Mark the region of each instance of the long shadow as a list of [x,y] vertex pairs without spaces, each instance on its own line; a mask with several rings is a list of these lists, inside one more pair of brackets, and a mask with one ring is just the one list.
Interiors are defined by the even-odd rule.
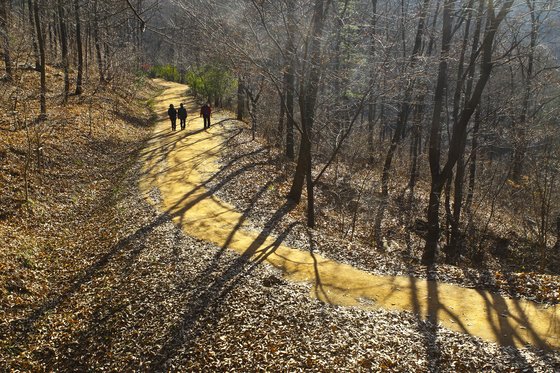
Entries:
[[[164,149],[157,149],[162,152],[157,154],[156,160],[151,167],[145,167],[141,174],[152,178],[164,172],[159,170],[158,171],[154,170],[161,165],[166,165],[168,156],[177,146],[176,142],[168,146]],[[263,147],[254,152],[241,155],[224,166],[220,168],[220,170],[209,179],[197,186],[193,191],[186,196],[188,196],[206,186],[212,180],[219,177],[229,168],[237,161],[243,158],[263,151],[268,148]],[[204,154],[200,154],[202,155],[196,156],[201,158],[201,162],[203,162]],[[146,155],[146,157],[150,157],[154,158],[154,155]],[[169,167],[165,170],[168,171],[173,169]],[[206,150],[205,153],[210,151],[211,150]],[[189,145],[183,145],[184,147]],[[153,151],[154,154],[157,151]],[[191,161],[191,159],[186,161]]]
[[[267,150],[269,150],[269,147],[263,147],[251,152],[243,154],[233,159],[225,165],[208,179],[197,186],[185,197],[188,197],[199,190],[215,179],[222,176],[223,174],[237,162],[246,157],[252,156]],[[158,150],[162,151],[160,155],[158,151],[158,160],[150,167],[145,169],[142,173],[143,175],[147,175],[152,177],[173,169],[170,167],[164,170],[159,170],[155,173],[154,169],[160,164],[165,164],[167,157],[172,151],[176,149],[176,142],[162,150],[162,148],[152,151],[154,153]],[[187,160],[184,162],[188,162],[199,157],[203,163],[204,159],[204,154],[208,153],[214,148],[222,146],[240,133],[241,132],[235,132],[232,136],[222,143],[213,148],[205,150],[203,153]],[[191,146],[193,143],[181,145],[182,147]],[[147,157],[154,157],[151,155],[147,155]]]
[[219,318],[219,306],[226,296],[248,277],[253,270],[277,249],[296,223],[291,225],[275,239],[273,243],[263,248],[260,248],[266,241],[277,224],[293,207],[291,203],[286,203],[270,217],[264,228],[243,254],[236,257],[215,279],[211,278],[219,266],[220,258],[227,248],[223,246],[215,255],[208,267],[197,276],[193,283],[197,283],[198,290],[192,297],[182,314],[181,321],[175,325],[169,330],[167,340],[160,350],[158,358],[153,361],[150,370],[159,371],[167,371],[166,363],[175,356],[181,346],[192,344],[197,335],[209,327],[206,325],[197,327],[197,323],[207,315],[214,314],[213,323]]
[[129,123],[135,127],[143,128],[152,126],[154,122],[156,122],[159,118],[158,114],[154,113],[149,117],[142,115],[133,115],[136,113],[131,113],[126,111],[118,110],[113,110],[112,113],[114,115],[125,122]]
[[[437,282],[427,280],[428,286],[428,298],[427,317],[428,323],[425,324],[427,331],[425,335],[429,361],[428,363],[430,371],[439,371],[441,353],[437,341],[438,314],[440,306],[439,296]],[[427,279],[429,279],[431,270],[433,268],[427,267]]]
[[[232,161],[227,164],[219,171],[203,182],[198,185],[187,193],[184,194],[172,207],[167,210],[172,217],[179,217],[179,224],[183,224],[185,217],[185,213],[201,201],[213,195],[231,181],[237,177],[251,169],[261,166],[269,165],[271,163],[270,159],[262,162],[257,162],[247,165],[221,177],[220,181],[216,184],[208,189],[204,189],[209,183],[220,176],[224,171],[232,166],[235,161]],[[184,204],[190,197],[196,194],[199,190],[204,190],[195,199]],[[249,156],[248,154],[241,157]]]
[[[517,300],[512,300],[516,310],[521,315],[517,317],[512,314],[504,298],[500,295],[478,291],[486,306],[487,319],[492,328],[494,334],[501,345],[515,347],[515,341],[525,344],[525,340],[513,326],[510,320],[514,320],[523,327],[534,340],[533,345],[538,348],[545,350],[550,350],[550,346],[539,336],[531,326],[531,322]],[[518,357],[527,363],[520,354]],[[499,320],[496,324],[494,320],[496,318]],[[491,299],[488,299],[488,293]]]
[[247,219],[258,201],[266,192],[270,186],[274,184],[280,180],[280,177],[276,177],[274,180],[270,180],[261,187],[259,189],[256,194],[253,195],[248,205],[241,214],[240,218],[229,234],[222,246],[224,247],[228,247],[235,235],[239,230]]
[[[208,179],[202,182],[198,185],[196,190],[198,190],[205,186],[212,181],[220,177],[230,168],[237,162],[243,159],[263,152],[268,150],[268,147],[262,147],[248,153],[244,153],[234,158],[226,164],[222,166],[219,170]],[[170,167],[165,170],[154,173],[149,174],[152,175],[156,175],[170,171],[185,163],[191,162],[194,160],[199,159],[199,161],[194,165],[197,166],[207,161],[203,156],[210,153],[219,146],[216,147],[208,149],[204,152],[196,156],[194,156],[182,162],[175,165],[175,167]]]
[[[209,154],[214,150],[223,146],[224,146],[225,142],[217,145],[211,148],[207,149],[203,152],[185,160],[175,165],[175,167],[169,167],[160,170],[156,172],[153,170],[159,165],[163,163],[164,165],[167,160],[167,156],[174,150],[179,150],[196,144],[202,142],[210,140],[207,138],[198,140],[193,142],[182,144],[179,147],[175,142],[173,147],[166,145],[156,149],[151,153],[164,150],[159,157],[159,161],[155,162],[152,167],[147,167],[142,174],[151,176],[152,177],[167,173],[175,168],[199,158],[204,162],[204,155]],[[151,159],[152,155],[146,155],[145,158]],[[203,131],[201,130],[198,131],[193,133],[192,134],[195,134]],[[191,136],[191,133],[190,133],[182,137]],[[241,159],[244,155],[236,159]]]
[[[551,346],[541,338],[532,326],[531,321],[524,310],[522,309],[520,301],[514,298],[509,297],[520,317],[515,317],[511,314],[503,295],[493,293],[491,290],[477,289],[477,291],[484,302],[486,307],[486,317],[489,324],[498,343],[504,346],[511,346],[516,348],[515,356],[527,365],[529,365],[524,356],[518,352],[515,342],[523,343],[525,340],[513,327],[509,321],[511,319],[515,320],[527,333],[534,340],[531,344],[540,349],[545,350],[552,350]],[[511,277],[506,275],[510,272],[506,268],[502,268],[502,273],[505,273],[510,288],[515,288],[516,284],[511,282]],[[485,275],[491,278],[491,274],[489,269],[485,268],[481,275]],[[499,321],[497,324],[493,321],[497,317]],[[489,294],[492,299],[491,301],[486,294]],[[464,271],[465,275],[469,275]]]
[[[120,240],[106,253],[94,263],[82,271],[68,282],[72,284],[61,294],[50,295],[42,304],[34,309],[28,316],[23,319],[14,320],[11,325],[12,329],[25,333],[24,341],[31,337],[33,326],[38,320],[51,311],[59,306],[79,291],[81,286],[93,280],[110,262],[113,259],[128,248],[131,244],[143,236],[147,235],[157,227],[173,217],[167,212],[164,212],[149,224],[136,230],[135,232]],[[205,194],[206,197],[214,193],[234,178],[246,170],[242,170],[230,175],[222,180],[217,186]],[[138,245],[131,250],[129,262],[133,262],[141,253],[144,247],[142,245]],[[201,200],[198,197],[197,200],[180,210],[182,214]],[[260,164],[255,164],[252,166],[257,166]]]
[[[140,238],[148,234],[160,225],[169,220],[169,216],[164,212],[149,224],[138,229],[130,235],[122,239],[92,265],[82,271],[70,281],[71,285],[61,294],[51,296],[38,307],[28,316],[23,319],[15,320],[11,326],[16,330],[26,333],[25,341],[31,336],[31,332],[33,328],[33,324],[46,314],[59,306],[80,290],[81,286],[93,280],[110,262],[115,257],[129,248],[129,246]],[[144,247],[141,245],[130,250],[131,254],[130,262],[134,261],[140,254]]]
[[317,259],[314,252],[315,250],[315,244],[310,230],[307,231],[308,234],[309,250],[311,257],[313,261],[313,266],[315,277],[315,282],[314,287],[315,295],[316,299],[319,299],[329,304],[333,304],[329,298],[328,293],[325,289],[322,282]]

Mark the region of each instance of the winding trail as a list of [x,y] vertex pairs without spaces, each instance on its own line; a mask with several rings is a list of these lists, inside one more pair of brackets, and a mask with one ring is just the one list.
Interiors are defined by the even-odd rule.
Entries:
[[[560,350],[560,306],[544,308],[533,302],[508,298],[493,293],[410,277],[374,275],[303,250],[283,246],[281,238],[273,237],[265,230],[260,233],[250,232],[244,223],[245,217],[232,206],[216,198],[206,186],[209,180],[228,182],[220,179],[227,165],[220,169],[217,162],[220,151],[226,146],[227,136],[232,130],[219,115],[214,115],[212,128],[205,131],[195,101],[185,96],[187,86],[158,80],[164,91],[156,100],[156,111],[163,113],[171,103],[184,102],[189,114],[186,131],[171,132],[169,121],[165,118],[158,123],[152,137],[142,155],[144,164],[141,187],[146,199],[166,213],[189,235],[236,251],[248,260],[256,262],[266,261],[282,270],[287,280],[312,282],[311,296],[332,304],[370,309],[382,308],[414,312],[419,318],[442,324],[446,328],[505,345],[520,347],[530,344],[538,348]],[[276,214],[282,214],[281,208]]]

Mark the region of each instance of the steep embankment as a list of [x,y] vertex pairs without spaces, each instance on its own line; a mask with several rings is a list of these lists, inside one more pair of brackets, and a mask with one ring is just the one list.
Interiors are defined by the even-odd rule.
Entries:
[[[44,339],[66,337],[61,328],[80,315],[80,309],[69,310],[57,315],[57,307],[90,278],[91,268],[119,240],[119,215],[115,213],[116,203],[130,186],[122,182],[124,176],[135,163],[140,149],[149,133],[154,119],[145,100],[157,92],[157,87],[143,85],[141,92],[135,92],[133,86],[125,88],[109,85],[86,91],[82,96],[70,96],[67,104],[63,105],[59,96],[49,95],[47,120],[37,121],[37,106],[34,77],[35,71],[20,74],[24,89],[2,82],[2,91],[18,98],[15,102],[0,100],[0,106],[18,110],[0,114],[0,371],[7,361],[19,361],[16,366],[26,370],[36,367],[25,363],[29,359],[42,360],[47,350],[56,348]],[[61,77],[52,71],[48,76],[52,89],[58,89]]]

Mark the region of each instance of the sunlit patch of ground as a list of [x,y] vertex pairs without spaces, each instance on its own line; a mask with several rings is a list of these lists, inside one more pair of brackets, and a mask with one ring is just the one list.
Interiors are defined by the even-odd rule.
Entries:
[[[160,82],[167,90],[156,100],[156,110],[164,112],[170,104],[185,103],[189,114],[187,130],[172,132],[167,118],[159,122],[150,141],[143,154],[144,168],[141,185],[147,199],[156,205],[189,235],[237,251],[244,260],[250,258],[255,264],[265,261],[282,270],[288,279],[313,283],[312,296],[332,304],[368,308],[384,308],[411,311],[433,322],[440,323],[450,329],[466,333],[506,345],[523,346],[529,343],[540,348],[560,348],[559,310],[557,306],[545,308],[529,301],[511,299],[487,292],[410,277],[388,276],[377,276],[328,259],[307,250],[292,248],[282,245],[282,237],[273,237],[268,229],[253,233],[245,225],[246,217],[233,207],[214,196],[215,190],[207,187],[208,182],[224,177],[227,166],[220,168],[216,162],[218,154],[235,132],[235,126],[224,114],[216,113],[213,119],[214,125],[208,130],[203,130],[202,119],[198,117],[198,105],[192,100],[184,97],[187,86],[166,82]],[[290,206],[284,206],[276,212],[276,218],[286,213]],[[225,177],[221,183],[228,183]]]

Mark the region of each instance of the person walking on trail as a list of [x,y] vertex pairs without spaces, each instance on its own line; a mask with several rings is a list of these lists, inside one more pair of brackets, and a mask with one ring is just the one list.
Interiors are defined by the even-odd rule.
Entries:
[[181,130],[185,129],[186,125],[187,112],[182,102],[180,105],[180,107],[177,111],[178,117],[180,121],[180,126]]
[[210,103],[205,103],[201,108],[200,115],[203,117],[204,121],[204,129],[210,128],[211,108],[209,104]]
[[176,129],[177,110],[174,108],[173,104],[170,104],[168,111],[169,112],[167,112],[171,122],[171,127],[174,132]]

